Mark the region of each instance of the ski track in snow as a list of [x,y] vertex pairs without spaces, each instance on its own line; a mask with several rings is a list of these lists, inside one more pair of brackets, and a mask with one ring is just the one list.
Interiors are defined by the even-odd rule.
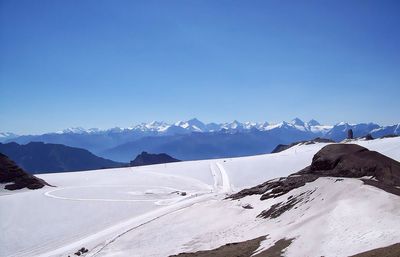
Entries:
[[[117,199],[95,198],[78,198],[70,197],[58,196],[53,194],[54,192],[72,189],[85,188],[98,188],[111,187],[115,188],[134,187],[140,186],[138,187],[144,187],[144,185],[133,185],[129,186],[125,185],[99,185],[97,186],[86,186],[66,187],[58,188],[53,190],[47,191],[43,194],[46,196],[52,198],[61,200],[80,201],[89,201],[112,202],[153,202],[157,204],[157,202],[161,201],[170,200],[176,199],[177,197],[162,199]],[[153,187],[155,188],[160,188],[178,192],[181,190],[174,188],[161,186]],[[184,198],[187,198],[191,196],[191,195],[188,196]],[[183,197],[179,197],[181,200],[182,198]]]
[[229,176],[223,165],[217,162],[210,164],[210,168],[212,176],[214,180],[214,184],[213,187],[215,192],[218,193],[229,193],[233,191]]
[[92,255],[87,256],[94,256],[98,254],[102,249],[114,241],[121,236],[134,229],[142,226],[146,224],[159,218],[169,214],[189,207],[195,204],[200,202],[205,201],[211,198],[210,194],[206,194],[204,195],[195,197],[186,201],[177,203],[160,209],[149,212],[139,216],[133,218],[129,220],[115,225],[96,233],[82,239],[56,249],[55,250],[38,255],[35,256],[40,257],[44,257],[55,256],[79,249],[83,246],[100,239],[105,238],[111,234],[118,232],[124,228],[129,227],[129,229],[125,230],[108,240],[103,240],[104,244],[101,248]]
[[[94,256],[98,254],[103,248],[107,246],[113,242],[121,236],[134,229],[142,226],[148,223],[166,215],[176,212],[189,207],[195,204],[211,199],[213,195],[209,193],[208,194],[198,195],[194,195],[190,197],[187,197],[184,201],[176,202],[170,205],[132,218],[128,220],[105,229],[99,232],[90,235],[84,238],[58,248],[54,250],[37,255],[32,252],[32,256],[45,257],[56,256],[64,254],[68,252],[75,251],[83,246],[84,246],[97,240],[102,240],[103,243],[98,244],[96,247],[102,246],[92,255],[86,255],[89,256]],[[105,239],[116,232],[118,234],[110,239]],[[28,256],[31,252],[24,252]],[[129,229],[122,230],[127,227],[129,227]],[[36,251],[39,249],[35,249],[35,253]],[[121,229],[123,232],[121,233]]]
[[[96,256],[105,248],[127,233],[135,229],[143,226],[162,217],[190,207],[195,204],[207,201],[221,194],[232,192],[232,188],[229,176],[222,164],[216,162],[209,164],[214,182],[214,190],[209,193],[204,193],[200,195],[196,194],[192,194],[181,200],[175,201],[163,208],[146,213],[110,227],[81,239],[51,251],[36,256],[39,257],[47,257],[64,254],[73,251],[93,242],[99,240],[103,242],[98,244],[85,256]],[[152,200],[148,199],[138,200],[140,199],[104,199],[78,198],[57,196],[52,193],[71,188],[102,187],[100,186],[78,186],[76,187],[68,187],[51,190],[44,193],[45,196],[60,200],[83,201],[115,201],[128,202],[153,201],[156,205],[159,199]],[[163,187],[159,186],[158,188],[163,188],[176,191],[180,190],[168,187]],[[118,233],[109,239],[102,239],[116,233]],[[111,187],[118,187],[118,185],[114,185]]]
[[224,193],[228,193],[233,191],[229,177],[227,172],[221,163],[216,163],[216,165],[218,168],[220,172],[222,180],[222,192]]
[[214,165],[212,162],[210,165],[210,169],[214,183],[213,184],[213,192],[217,192],[218,190],[219,185],[219,181],[217,172],[214,167]]

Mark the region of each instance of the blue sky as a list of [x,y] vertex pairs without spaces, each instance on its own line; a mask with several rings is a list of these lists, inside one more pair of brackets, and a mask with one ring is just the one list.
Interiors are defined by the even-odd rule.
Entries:
[[400,68],[400,1],[277,1],[196,1],[192,0],[172,1],[102,1],[98,0],[44,1],[0,0],[0,130],[21,133],[38,133],[76,126],[106,128],[116,126],[125,126],[153,120],[175,121],[196,117],[206,122],[213,121],[221,122],[233,120],[272,121],[288,120],[297,116],[306,120],[313,118],[329,125],[340,121],[359,122],[372,121],[384,124],[399,123]]

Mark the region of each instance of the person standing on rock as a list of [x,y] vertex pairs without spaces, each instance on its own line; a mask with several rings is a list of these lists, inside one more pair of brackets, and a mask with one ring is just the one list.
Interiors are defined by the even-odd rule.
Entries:
[[353,139],[353,133],[352,129],[349,129],[348,132],[347,139]]

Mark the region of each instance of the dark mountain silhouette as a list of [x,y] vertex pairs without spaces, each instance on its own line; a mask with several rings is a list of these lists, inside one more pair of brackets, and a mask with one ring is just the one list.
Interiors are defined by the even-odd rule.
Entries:
[[175,162],[180,162],[180,160],[174,158],[164,153],[158,154],[152,154],[145,152],[143,152],[137,156],[134,160],[130,162],[130,166],[142,166],[146,165],[159,164]]
[[20,145],[16,143],[10,143],[4,144],[0,143],[0,152],[8,156],[16,162],[21,167],[28,172],[32,174],[40,173],[59,172],[87,170],[118,167],[124,166],[124,164],[116,162],[96,156],[86,150],[67,146],[59,144],[47,144],[40,142],[32,142],[25,145]]
[[24,188],[33,189],[38,189],[50,184],[48,184],[42,179],[40,179],[32,175],[28,174],[22,169],[19,167],[10,159],[5,155],[0,153],[0,183],[7,183],[5,189],[11,190],[15,190]]

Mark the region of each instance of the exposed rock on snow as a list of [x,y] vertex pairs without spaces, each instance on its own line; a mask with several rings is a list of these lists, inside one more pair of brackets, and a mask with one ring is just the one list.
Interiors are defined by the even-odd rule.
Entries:
[[297,205],[297,204],[303,202],[303,201],[306,203],[311,200],[310,198],[311,194],[315,192],[315,190],[311,190],[303,192],[300,194],[295,196],[291,196],[284,202],[280,202],[271,206],[271,208],[260,213],[257,217],[270,218],[276,218],[278,217],[285,212],[291,209]]
[[324,147],[314,155],[311,165],[300,171],[284,178],[275,179],[249,189],[245,189],[229,197],[233,199],[238,199],[249,195],[262,194],[261,200],[278,197],[294,189],[305,185],[305,183],[314,181],[319,177],[347,177],[352,178],[371,177],[379,181],[376,182],[364,179],[365,183],[376,186],[389,192],[397,194],[397,189],[395,186],[400,186],[400,163],[375,151],[371,151],[361,146],[354,144],[331,144]]
[[400,243],[399,243],[385,247],[379,248],[362,253],[350,256],[351,257],[398,257],[400,254]]
[[200,251],[192,253],[181,253],[177,255],[173,255],[169,257],[207,257],[211,256],[220,257],[232,256],[241,257],[247,257],[252,255],[257,249],[262,241],[267,237],[263,236],[251,240],[248,240],[243,242],[229,243],[218,248],[212,250]]
[[314,155],[311,165],[297,173],[300,174],[310,174],[322,176],[343,177],[358,178],[367,176],[371,176],[384,184],[392,186],[400,186],[400,163],[386,156],[374,151],[370,151],[364,147],[354,144],[332,144],[322,148],[318,153]]
[[218,248],[212,250],[200,251],[192,253],[182,253],[177,255],[173,255],[169,257],[211,257],[209,256],[218,257],[225,257],[229,256],[242,257],[247,257],[251,256],[258,257],[277,257],[282,256],[283,252],[291,243],[294,239],[282,239],[277,241],[274,245],[267,249],[260,252],[256,251],[262,241],[266,239],[265,235],[260,237],[242,242],[233,243],[229,243]]
[[271,180],[263,183],[263,184],[247,189],[242,190],[239,192],[228,197],[234,200],[242,198],[246,196],[255,195],[262,195],[260,200],[265,200],[271,198],[275,198],[285,194],[294,189],[303,186],[307,183],[316,180],[319,176],[307,174],[300,176],[293,175],[286,177]]
[[280,144],[275,147],[271,152],[272,153],[276,153],[281,152],[290,148],[296,145],[302,144],[309,145],[307,144],[324,143],[332,143],[336,142],[330,139],[329,139],[317,137],[318,138],[316,138],[312,140],[308,140],[295,142],[288,145],[284,144]]
[[24,188],[33,189],[38,189],[50,184],[48,184],[42,179],[40,179],[32,175],[28,174],[18,166],[10,159],[5,155],[0,153],[0,183],[12,183],[8,184],[3,187],[8,190],[15,190]]

